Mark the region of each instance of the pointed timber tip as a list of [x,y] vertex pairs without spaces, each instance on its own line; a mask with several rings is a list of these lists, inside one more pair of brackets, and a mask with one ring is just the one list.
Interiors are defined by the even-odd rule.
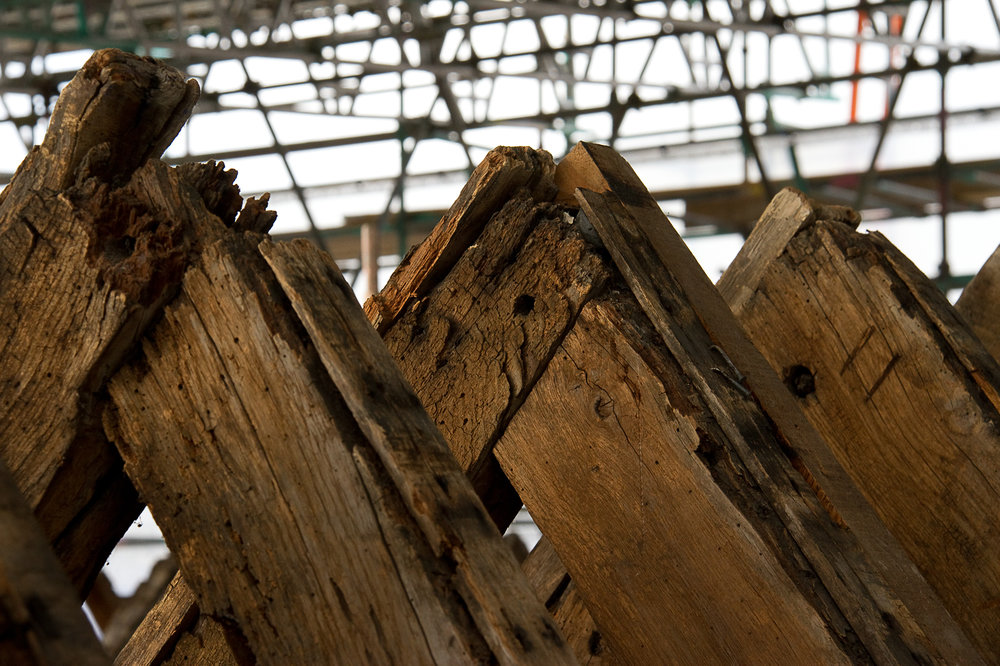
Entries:
[[861,221],[861,215],[851,208],[846,206],[824,204],[812,199],[794,187],[784,187],[770,202],[757,222],[780,219],[796,222],[800,231],[818,220],[834,221],[846,224],[852,228],[857,228]]
[[599,193],[613,191],[625,197],[629,203],[637,205],[655,202],[628,162],[610,146],[587,142],[578,142],[574,147],[556,166],[555,181],[559,189],[555,202],[569,206],[578,207],[575,191],[579,188]]
[[121,182],[148,159],[160,157],[188,119],[200,94],[199,85],[193,80],[186,80],[183,73],[152,58],[138,56],[115,49],[102,49],[94,53],[61,93],[41,147],[58,165],[46,177],[56,188],[65,188],[81,178],[96,176],[104,180]]

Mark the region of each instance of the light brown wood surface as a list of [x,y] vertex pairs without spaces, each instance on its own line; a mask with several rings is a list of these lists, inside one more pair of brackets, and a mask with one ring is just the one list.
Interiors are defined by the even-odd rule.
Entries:
[[[612,404],[639,410],[645,408],[635,395],[659,395],[655,382],[678,383],[679,409],[693,422],[688,431],[713,434],[707,442],[696,437],[689,448],[723,448],[744,467],[735,479],[753,478],[770,509],[776,513],[788,534],[758,524],[762,539],[792,539],[830,596],[812,602],[834,627],[841,613],[877,661],[922,660],[929,654],[975,661],[977,655],[822,441],[797,408],[764,359],[747,342],[729,310],[636,177],[621,158],[603,146],[579,145],[560,165],[570,164],[589,191],[577,190],[577,196],[659,336],[659,344],[641,334],[632,348],[644,349],[660,345],[669,352],[643,390],[632,390],[635,379],[622,370],[606,370],[616,393]],[[618,557],[643,571],[657,568],[636,564],[668,547],[636,550],[642,534],[616,534],[595,547],[576,534],[595,535],[593,524],[605,529],[642,522],[643,508],[630,520],[614,521],[610,516],[570,528],[554,521],[549,527],[564,531],[562,537],[546,531],[546,511],[553,516],[578,507],[590,497],[583,488],[572,493],[564,481],[585,470],[578,462],[585,430],[556,440],[571,448],[563,474],[554,473],[553,458],[530,444],[542,422],[575,423],[600,410],[580,399],[579,412],[558,412],[574,409],[565,389],[555,383],[535,422],[527,422],[528,409],[546,380],[544,376],[508,431],[521,423],[521,437],[497,444],[496,455],[581,588],[597,623],[605,629],[610,644],[617,650],[629,639],[656,634],[639,630],[611,609],[618,603],[634,603],[636,608],[654,607],[656,603],[615,599],[618,588],[590,572],[581,578],[574,567],[585,567],[613,546],[622,549]],[[591,377],[589,348],[610,349],[614,331],[637,319],[634,315],[610,317],[603,318],[616,323],[593,329],[596,342],[580,343],[574,358],[586,377]],[[640,433],[652,423],[672,423],[665,414],[645,413],[628,419],[639,430],[624,439],[646,441]],[[655,485],[663,482],[653,473],[643,492],[671,492]],[[791,557],[779,540],[773,554],[781,559]],[[631,494],[624,481],[613,481],[616,493]],[[607,478],[617,479],[632,465],[624,464]],[[740,493],[726,488],[723,494],[738,502]],[[621,368],[635,368],[634,361],[619,361]],[[706,482],[706,477],[693,477],[695,487]],[[690,412],[691,397],[702,405]],[[598,592],[609,601],[602,610]],[[704,538],[727,538],[723,528],[718,535]],[[649,658],[623,653],[625,659]],[[526,456],[544,456],[531,464]],[[766,631],[766,619],[755,630]],[[611,493],[610,507],[620,497]]]
[[766,247],[767,267],[754,284],[734,269],[723,276],[718,288],[729,299],[746,330],[798,397],[799,404],[952,613],[992,663],[1000,657],[1000,560],[996,556],[1000,534],[995,517],[1000,513],[1000,465],[996,454],[1000,441],[997,388],[1000,384],[1000,369],[931,281],[879,234],[862,235],[840,221],[823,219],[799,193],[786,190],[768,207],[751,236],[760,236],[747,250]]
[[963,291],[954,308],[963,316],[972,330],[994,358],[1000,358],[1000,247],[991,254],[991,255]]
[[137,167],[160,154],[175,136],[197,98],[197,86],[170,67],[114,50],[97,51],[61,94],[42,144],[31,150],[0,199],[0,452],[82,597],[113,546],[141,508],[131,485],[122,473],[120,458],[101,433],[99,411],[101,386],[158,309],[158,303],[180,276],[170,266],[180,226],[169,212],[144,210],[126,185]]
[[[563,218],[561,209],[535,199],[553,190],[550,168],[535,176],[543,180],[534,189],[520,188],[505,205],[487,188],[469,189],[489,197],[501,210],[489,214],[483,202],[465,201],[465,207],[481,211],[481,219],[462,218],[462,224],[479,224],[480,228],[470,247],[449,261],[453,269],[444,276],[420,270],[427,284],[414,282],[425,297],[408,305],[394,321],[386,322],[385,341],[454,451],[476,452],[463,467],[477,470],[470,474],[498,523],[506,525],[521,504],[491,456],[490,447],[530,387],[582,303],[606,275],[597,258]],[[511,168],[497,160],[512,151],[501,148],[483,166],[505,172]],[[516,158],[522,162],[545,164],[546,154]],[[442,313],[450,313],[447,331],[441,330]],[[507,330],[512,316],[520,323],[515,330]],[[495,363],[484,364],[484,356],[497,359]],[[417,270],[412,262],[400,271]],[[550,254],[551,247],[560,247],[558,254]],[[517,149],[513,154],[520,155],[529,149]],[[393,280],[411,280],[398,274]],[[471,234],[461,228],[454,233]],[[455,408],[462,401],[468,408]]]
[[[572,663],[564,642],[523,576],[509,548],[502,542],[451,451],[377,334],[356,304],[354,294],[330,257],[305,240],[280,245],[265,241],[260,248],[315,346],[323,364],[374,451],[364,465],[373,476],[380,463],[393,482],[369,483],[369,493],[378,488],[388,495],[392,486],[399,489],[400,497],[438,560],[456,568],[453,574],[431,582],[454,590],[498,661],[509,664],[541,664]],[[432,586],[411,590],[412,603],[427,602]],[[410,567],[428,566],[427,555],[415,551]],[[424,632],[430,638],[438,627],[425,625]],[[448,655],[446,644],[435,649],[436,654]],[[448,618],[434,617],[435,626]],[[448,614],[458,616],[457,608]]]
[[[382,428],[390,396],[419,410],[417,398],[368,366],[346,366],[356,374],[330,376],[331,355],[343,351],[311,343],[293,309],[251,235],[231,234],[206,249],[199,265],[187,273],[182,290],[144,345],[143,357],[117,373],[110,387],[118,411],[107,419],[129,471],[146,498],[204,613],[221,622],[231,646],[243,641],[260,663],[315,663],[319,661],[430,663],[479,661],[491,655],[502,663],[557,663],[569,654],[543,608],[533,597],[535,625],[526,620],[519,598],[497,599],[495,572],[503,572],[505,585],[518,570],[452,460],[418,450],[419,433]],[[322,313],[356,327],[325,332],[359,342],[357,325],[369,326],[343,280],[306,286],[295,271],[309,269],[266,245],[294,300],[312,288],[311,299],[330,289],[344,311]],[[353,398],[345,405],[335,384],[353,380],[366,401],[364,419],[351,414],[361,403]],[[428,539],[429,530],[459,522],[465,528]],[[511,571],[490,569],[500,564],[484,559],[502,551]],[[443,488],[454,504],[434,502]],[[347,364],[364,361],[354,346]],[[450,476],[435,467],[451,461]],[[311,268],[328,272],[331,264]]]
[[807,663],[848,663],[816,611],[803,598],[747,520],[727,498],[696,454],[700,441],[697,423],[669,402],[671,387],[664,387],[616,327],[602,321],[603,310],[613,304],[603,299],[589,304],[495,449],[497,456],[544,534],[549,538],[579,588],[613,652],[625,663],[776,663],[783,655],[796,654]]

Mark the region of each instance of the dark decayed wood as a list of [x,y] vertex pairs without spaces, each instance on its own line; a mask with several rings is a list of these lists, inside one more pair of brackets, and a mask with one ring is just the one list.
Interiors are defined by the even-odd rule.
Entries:
[[780,192],[762,216],[740,258],[719,282],[719,287],[756,344],[787,383],[786,394],[796,400],[948,608],[991,662],[1000,659],[1000,561],[996,556],[1000,538],[996,517],[1000,513],[999,400],[1000,369],[934,284],[880,234],[862,234],[794,190]]
[[21,666],[97,666],[109,662],[81,609],[78,594],[72,586],[6,466],[0,461],[0,590],[0,663]]

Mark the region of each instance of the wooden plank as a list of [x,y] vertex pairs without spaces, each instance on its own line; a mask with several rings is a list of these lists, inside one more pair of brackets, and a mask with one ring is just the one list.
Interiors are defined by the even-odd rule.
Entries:
[[[457,469],[445,474],[440,454],[417,455],[412,439],[395,459],[385,457],[408,436],[404,431],[383,431],[378,421],[361,421],[377,446],[359,429],[288,301],[250,236],[235,234],[207,248],[199,267],[188,272],[183,288],[143,347],[143,356],[117,374],[109,389],[118,411],[107,419],[131,475],[144,494],[204,613],[221,623],[230,645],[244,645],[262,663],[314,663],[322,661],[433,663],[474,661],[488,654],[504,663],[537,659],[555,663],[568,654],[555,628],[528,623],[518,606],[489,605],[494,588],[479,573],[493,541],[502,550],[501,540],[483,518]],[[418,400],[382,377],[385,390],[363,388],[372,410],[388,417],[382,402],[391,396],[418,410]],[[342,282],[321,284],[345,300],[350,293]],[[454,500],[451,505],[432,504],[441,491]],[[437,594],[430,600],[413,596],[429,588]],[[462,525],[465,531],[448,531],[449,520]],[[444,530],[435,541],[427,537],[435,529]],[[504,613],[520,621],[505,625]]]
[[427,296],[404,311],[384,334],[384,342],[441,431],[501,530],[509,524],[521,504],[515,493],[504,491],[509,485],[494,460],[491,448],[531,389],[586,300],[601,287],[608,273],[596,251],[564,217],[562,207],[536,203],[529,192],[522,190],[496,212],[476,242],[454,264],[453,268]]
[[[404,309],[384,334],[386,345],[465,469],[496,523],[506,527],[522,503],[492,457],[491,446],[523,400],[585,300],[599,288],[608,274],[596,253],[563,216],[562,208],[536,202],[531,190],[521,190],[490,215],[478,241],[453,262],[452,270],[420,299]],[[519,326],[510,327],[511,314]]]
[[[260,247],[316,347],[323,363],[382,464],[400,490],[403,503],[416,520],[435,555],[447,558],[456,569],[448,586],[456,590],[500,663],[537,664],[573,663],[565,643],[521,574],[511,552],[500,540],[482,506],[443,439],[370,324],[355,307],[353,291],[343,279],[331,258],[308,242],[278,245],[264,241]],[[388,483],[368,487],[384,488]]]
[[[119,600],[111,616],[100,622],[103,644],[107,653],[114,655],[118,654],[154,606],[162,597],[165,591],[176,576],[177,570],[176,560],[169,553],[168,556],[156,562],[146,580],[137,587],[131,596]],[[93,609],[88,596],[88,607]]]
[[655,331],[641,337],[629,334],[630,319],[641,312],[621,313],[617,304],[628,299],[626,290],[590,302],[496,448],[497,456],[544,534],[551,540],[613,652],[624,663],[774,663],[793,653],[804,663],[847,663],[845,649],[788,575],[752,523],[726,495],[697,454],[701,441],[726,443],[715,426],[682,396],[694,389],[677,372],[676,385],[664,384],[638,354],[644,343],[655,350]]
[[150,664],[189,664],[193,666],[236,666],[241,663],[235,656],[227,642],[221,625],[208,616],[201,613],[194,594],[178,572],[174,577],[161,598],[145,617],[131,637],[115,658],[115,666],[134,666]]
[[618,663],[613,652],[604,640],[578,590],[548,539],[543,536],[535,546],[522,564],[522,569],[539,598],[545,605],[580,663],[593,666]]
[[110,663],[83,613],[76,593],[6,466],[0,461],[0,542],[3,546],[0,550],[0,663],[22,666],[97,665]]
[[[978,660],[975,651],[821,439],[807,421],[766,361],[747,339],[724,302],[628,165],[609,148],[582,143],[562,162],[575,174],[565,180],[578,184],[577,197],[668,351],[684,379],[681,395],[698,394],[708,417],[692,431],[712,432],[706,424],[719,423],[718,444],[740,459],[826,588],[833,606],[826,606],[827,622],[832,622],[834,608],[843,614],[873,658],[882,661],[916,658],[929,651],[947,659]],[[621,646],[613,640],[610,620],[599,614],[595,594],[585,587],[591,582],[576,575],[569,553],[546,527],[523,493],[540,479],[514,483],[589,600],[596,621],[607,630],[609,641],[617,652]],[[819,490],[811,500],[805,495],[796,495],[795,474],[786,474],[794,463]],[[514,481],[514,463],[504,464],[503,441],[495,449],[502,464]],[[809,520],[819,505],[828,510],[826,521]],[[660,381],[675,381],[666,370],[656,373]],[[883,613],[897,614],[888,627]],[[700,442],[696,437],[689,448],[696,450]],[[546,406],[555,410],[556,396]],[[541,469],[521,462],[521,468]],[[573,368],[565,369],[568,383]],[[568,414],[559,422],[573,422]]]
[[162,151],[175,136],[197,98],[197,84],[187,83],[178,71],[152,61],[112,50],[97,51],[60,95],[43,142],[31,151],[0,198],[0,443],[0,456],[6,462],[82,597],[105,559],[140,508],[133,488],[121,470],[121,460],[102,435],[99,416],[102,384],[156,313],[180,275],[172,264],[184,255],[180,220],[171,211],[143,209],[125,185],[139,166]]
[[400,266],[380,293],[364,303],[366,314],[377,330],[382,334],[408,303],[423,296],[430,291],[475,240],[491,216],[519,189],[527,187],[535,201],[550,201],[557,190],[553,180],[554,164],[548,153],[525,147],[511,147],[501,146],[490,151],[475,170],[456,201],[427,238],[403,259]]
[[1000,540],[994,518],[1000,510],[1000,467],[997,463],[1000,369],[931,281],[879,234],[862,235],[838,221],[825,219],[801,194],[785,190],[765,212],[753,233],[760,237],[746,251],[765,247],[766,272],[758,272],[755,283],[738,271],[726,272],[718,287],[727,298],[752,289],[753,295],[734,301],[741,322],[774,367],[786,378],[800,405],[959,623],[993,663],[1000,657],[1000,564],[995,556]]
[[1000,358],[1000,247],[990,255],[990,256],[975,276],[965,288],[955,305],[955,309],[964,317],[971,329],[994,358]]

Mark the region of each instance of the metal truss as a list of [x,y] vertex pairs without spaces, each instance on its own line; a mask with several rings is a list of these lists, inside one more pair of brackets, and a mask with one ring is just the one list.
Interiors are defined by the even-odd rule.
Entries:
[[[175,161],[216,159],[238,164],[241,171],[267,165],[250,190],[271,190],[275,201],[296,206],[305,231],[346,263],[361,256],[357,236],[365,224],[369,257],[402,252],[431,225],[444,202],[412,203],[419,188],[455,190],[486,150],[499,143],[531,143],[560,156],[579,139],[610,143],[623,152],[687,231],[746,232],[776,189],[792,183],[818,197],[889,217],[936,215],[942,220],[941,278],[949,278],[945,226],[953,211],[984,210],[1000,202],[1000,148],[954,159],[950,138],[1000,123],[1000,100],[956,95],[953,83],[994,88],[1000,60],[1000,19],[991,0],[678,0],[654,2],[631,0],[339,0],[100,0],[56,1],[0,0],[0,118],[15,126],[26,147],[37,140],[60,87],[80,65],[66,54],[111,45],[164,59],[199,79],[204,91],[191,126],[167,155]],[[205,148],[197,128],[234,126],[249,116],[257,119],[242,145]],[[343,219],[331,213],[340,197],[362,195],[369,201]],[[852,147],[847,158],[823,159],[823,146]],[[923,146],[907,154],[910,140]]]

